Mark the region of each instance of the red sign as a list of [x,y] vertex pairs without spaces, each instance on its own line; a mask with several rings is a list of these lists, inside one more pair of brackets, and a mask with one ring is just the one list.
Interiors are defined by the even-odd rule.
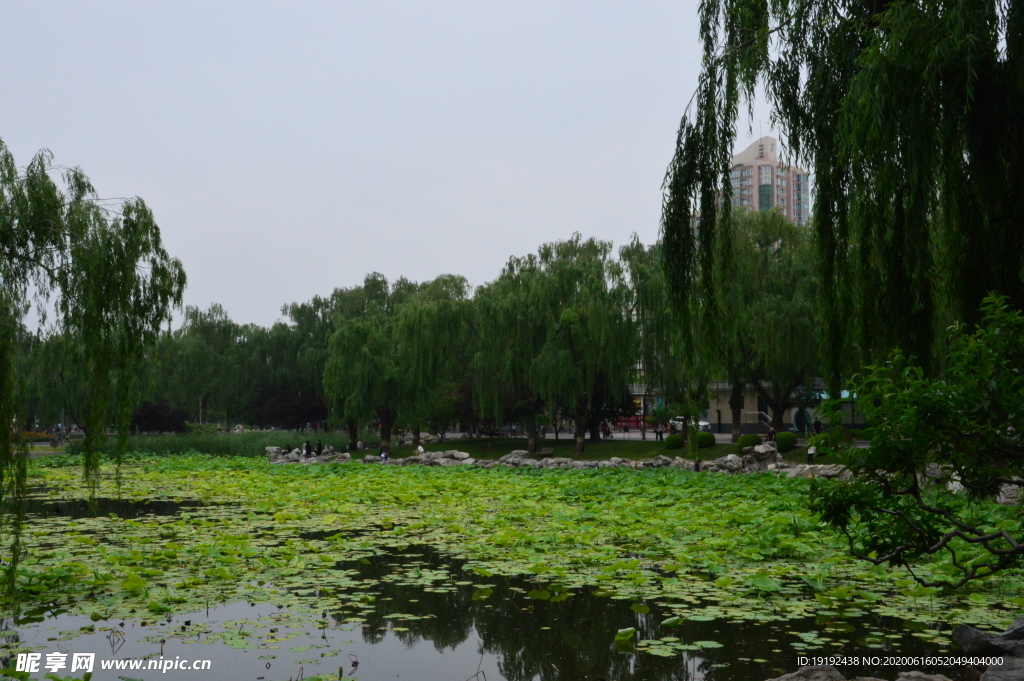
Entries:
[[640,429],[643,417],[639,416],[632,416],[630,417],[620,418],[614,422],[615,428],[621,428],[626,427]]

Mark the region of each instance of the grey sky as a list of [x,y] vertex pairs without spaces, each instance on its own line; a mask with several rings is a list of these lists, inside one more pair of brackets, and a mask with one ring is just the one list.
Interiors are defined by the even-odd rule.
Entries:
[[22,165],[42,146],[53,150],[58,164],[82,166],[103,196],[142,196],[154,210],[168,250],[183,261],[190,280],[185,302],[203,307],[219,301],[236,321],[269,324],[278,318],[281,305],[359,283],[370,270],[422,281],[447,272],[465,275],[474,286],[494,278],[506,260],[575,231],[624,244],[635,231],[646,244],[657,239],[661,181],[672,151],[678,121],[696,85],[700,57],[695,0],[668,2],[318,2],[176,2],[161,3],[0,2],[0,134]]

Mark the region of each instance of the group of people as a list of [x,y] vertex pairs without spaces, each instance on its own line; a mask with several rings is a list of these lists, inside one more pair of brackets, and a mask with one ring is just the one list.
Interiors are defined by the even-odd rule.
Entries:
[[[322,441],[318,440],[314,447],[308,439],[299,449],[300,455],[304,458],[312,458],[314,455],[318,457],[322,454],[324,449]],[[290,444],[285,446],[284,452],[289,454],[292,450]]]

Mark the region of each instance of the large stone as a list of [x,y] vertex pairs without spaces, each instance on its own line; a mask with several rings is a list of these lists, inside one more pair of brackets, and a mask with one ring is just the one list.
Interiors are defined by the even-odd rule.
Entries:
[[1022,487],[1017,485],[1009,484],[1003,484],[1000,488],[995,502],[1002,505],[1020,505],[1022,496]]
[[955,628],[952,633],[952,638],[963,650],[966,654],[974,656],[1011,656],[1024,659],[1024,645],[1021,641],[1020,629],[1024,627],[1019,618],[1006,633],[1010,635],[1010,638],[977,629],[968,625],[962,625]]
[[765,443],[754,446],[752,453],[758,460],[766,460],[773,459],[776,453],[776,449],[774,443]]
[[901,672],[898,676],[898,681],[952,681],[949,678],[941,674],[928,674],[918,671],[910,671],[908,672]]
[[452,457],[457,460],[465,461],[471,458],[469,453],[458,451],[454,451]]
[[733,472],[738,471],[743,468],[743,460],[735,454],[729,454],[729,455],[716,459],[712,463],[719,468]]
[[657,455],[653,461],[653,467],[664,467],[669,466],[674,462],[671,458],[664,455]]
[[841,464],[828,464],[818,466],[817,476],[824,478],[839,478],[847,469]]
[[1001,636],[1001,639],[1015,641],[1024,641],[1024,616],[1014,621],[1011,625]]
[[468,458],[461,459],[462,466],[463,465],[473,465],[477,462],[476,461],[475,459],[471,457],[466,457]]
[[827,665],[822,666],[809,666],[801,667],[795,672],[778,677],[769,681],[846,681],[842,675],[835,667]]
[[1004,657],[1002,665],[990,665],[982,675],[979,681],[1024,681],[1024,658],[1018,657]]

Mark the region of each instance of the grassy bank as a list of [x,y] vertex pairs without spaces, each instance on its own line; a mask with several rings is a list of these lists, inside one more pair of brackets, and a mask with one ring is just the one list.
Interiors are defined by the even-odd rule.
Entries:
[[[308,438],[314,445],[318,440],[340,451],[348,447],[348,436],[342,432],[305,433],[292,431],[259,431],[238,433],[192,433],[177,435],[147,435],[131,436],[127,450],[165,455],[184,454],[192,451],[225,456],[263,457],[267,446],[299,448]],[[116,442],[112,436],[100,449],[104,454],[114,454]],[[67,453],[74,455],[81,452],[82,442],[78,440],[68,444]]]

